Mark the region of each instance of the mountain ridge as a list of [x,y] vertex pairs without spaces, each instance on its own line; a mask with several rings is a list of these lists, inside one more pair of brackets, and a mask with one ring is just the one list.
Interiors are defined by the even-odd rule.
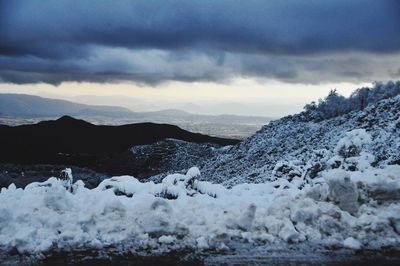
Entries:
[[[113,115],[113,112],[120,112],[125,115],[138,115],[167,114],[207,117],[219,117],[224,118],[228,117],[245,118],[253,118],[264,119],[269,118],[264,116],[252,115],[221,114],[212,115],[193,113],[184,110],[171,108],[154,111],[144,111],[140,112],[131,110],[125,107],[112,105],[95,105],[73,102],[75,101],[51,98],[27,94],[11,93],[0,93],[0,115],[16,116],[31,117],[42,117],[52,115],[60,116],[65,115],[73,116],[83,114],[88,111],[94,111],[104,109],[105,115],[107,115],[107,111],[112,112],[109,114]],[[19,105],[27,105],[26,100],[35,100],[40,101],[41,107],[49,113],[39,112],[29,113],[21,111],[15,111],[22,107]],[[50,112],[46,104],[52,102],[55,104],[68,104],[72,106],[69,108],[75,107],[77,110],[71,113],[63,111]],[[57,109],[56,107],[51,109]]]
[[167,124],[174,124],[188,131],[196,132],[226,138],[244,138],[250,135],[260,128],[271,119],[267,117],[253,116],[225,115],[209,115],[195,114],[182,110],[174,109],[146,112],[135,112],[123,107],[113,106],[90,105],[30,95],[20,94],[0,94],[0,124],[14,125],[31,124],[44,120],[55,119],[64,115],[68,115],[101,125],[121,125],[125,124],[149,122]]
[[0,96],[0,115],[28,117],[43,117],[50,116],[73,115],[83,115],[87,112],[92,112],[93,114],[112,117],[120,115],[126,115],[132,112],[128,109],[123,107],[114,106],[81,104],[59,99],[51,99],[33,95],[25,94],[1,93]]

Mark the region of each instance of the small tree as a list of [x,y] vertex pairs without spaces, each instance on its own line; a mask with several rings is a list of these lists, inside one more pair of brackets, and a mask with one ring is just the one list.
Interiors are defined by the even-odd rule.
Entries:
[[63,182],[63,186],[70,192],[72,192],[73,184],[73,179],[72,172],[71,168],[67,168],[63,170],[62,170],[59,175],[58,179],[62,181]]

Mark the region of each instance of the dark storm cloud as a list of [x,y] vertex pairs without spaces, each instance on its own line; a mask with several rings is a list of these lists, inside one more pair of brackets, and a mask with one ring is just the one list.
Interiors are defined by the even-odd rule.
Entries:
[[[167,80],[223,80],[235,76],[267,77],[293,82],[316,82],[337,79],[362,79],[366,73],[374,72],[374,65],[366,69],[363,65],[369,61],[372,54],[398,54],[400,50],[400,2],[395,0],[349,0],[323,1],[318,0],[290,1],[258,1],[254,0],[240,1],[155,1],[151,0],[143,1],[36,1],[0,0],[0,77],[3,81],[16,83],[39,82],[58,83],[64,81],[85,81],[112,82],[127,80],[148,83],[157,83]],[[333,59],[326,59],[326,55],[359,53],[355,61],[343,59],[330,64]],[[397,70],[399,66],[389,64],[384,73]],[[339,63],[346,63],[350,66],[365,68],[348,70]],[[324,70],[332,72],[320,74]]]

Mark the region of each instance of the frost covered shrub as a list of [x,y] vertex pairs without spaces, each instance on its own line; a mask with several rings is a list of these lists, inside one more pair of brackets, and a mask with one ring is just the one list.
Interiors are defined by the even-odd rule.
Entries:
[[400,81],[394,82],[390,81],[386,83],[376,82],[372,88],[366,87],[360,88],[356,90],[347,98],[338,94],[336,90],[331,90],[328,96],[324,100],[320,99],[317,103],[313,102],[304,106],[305,111],[300,114],[301,119],[307,121],[319,121],[342,115],[354,111],[362,110],[369,105],[377,102],[383,99],[391,98],[400,95]]
[[360,155],[361,150],[367,145],[371,143],[371,136],[363,129],[356,129],[346,133],[344,138],[340,139],[335,149],[335,151],[339,155],[344,158],[354,157]]
[[283,162],[278,162],[275,166],[272,173],[273,173],[273,175],[277,177],[281,177],[285,176],[289,177],[289,181],[290,180],[295,177],[300,177],[302,174],[302,170],[296,163],[298,164],[298,162],[294,161],[281,161]]
[[367,151],[372,143],[372,139],[370,134],[364,129],[356,129],[345,133],[344,137],[339,140],[334,150],[335,155],[328,160],[327,165],[332,169],[340,168],[349,171],[355,171],[362,170],[366,168],[370,167],[375,158],[372,154]]
[[58,178],[60,180],[62,180],[63,184],[63,185],[68,191],[72,192],[73,186],[73,179],[72,172],[71,168],[67,168],[63,170],[62,170]]

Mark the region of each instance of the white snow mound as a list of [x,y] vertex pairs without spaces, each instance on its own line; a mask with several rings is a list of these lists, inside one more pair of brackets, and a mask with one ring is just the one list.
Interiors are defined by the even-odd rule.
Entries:
[[95,189],[87,189],[81,181],[76,182],[67,191],[63,180],[52,178],[42,183],[32,183],[24,189],[18,189],[13,185],[0,190],[0,251],[16,250],[21,253],[34,254],[56,250],[95,249],[113,248],[121,251],[138,252],[149,249],[153,252],[187,248],[198,250],[211,249],[226,249],[233,240],[261,244],[306,242],[313,244],[357,249],[362,248],[400,247],[400,166],[388,166],[380,169],[368,168],[352,172],[341,169],[327,170],[322,177],[309,181],[296,177],[289,181],[283,178],[272,182],[256,184],[240,184],[228,189],[221,185],[197,180],[201,175],[197,168],[190,169],[186,175],[178,174],[169,175],[160,183],[147,182],[143,183],[130,176],[120,176],[105,180]]

